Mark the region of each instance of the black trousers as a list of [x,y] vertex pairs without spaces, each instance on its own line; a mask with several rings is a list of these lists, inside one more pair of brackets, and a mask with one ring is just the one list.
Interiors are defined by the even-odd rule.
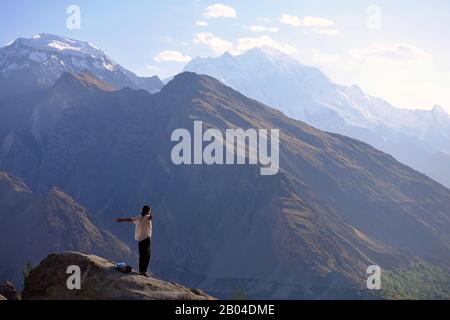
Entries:
[[146,272],[150,261],[150,255],[151,251],[150,247],[151,243],[150,237],[138,242],[139,250],[139,272]]

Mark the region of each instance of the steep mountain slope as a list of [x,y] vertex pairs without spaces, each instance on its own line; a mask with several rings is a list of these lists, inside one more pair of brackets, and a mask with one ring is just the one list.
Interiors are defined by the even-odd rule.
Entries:
[[268,48],[255,48],[237,56],[233,56],[228,53],[216,58],[196,58],[186,65],[184,70],[209,75],[250,97],[276,108],[288,116],[305,122],[319,129],[342,134],[364,141],[394,156],[400,161],[450,187],[450,167],[445,165],[450,156],[450,116],[439,106],[435,106],[431,111],[399,109],[380,99],[367,95],[356,85],[348,87],[333,83],[318,69],[302,65],[296,60],[274,49]]
[[[76,77],[66,74],[55,84],[60,100],[53,100],[54,88],[41,94],[41,98],[33,108],[44,105],[61,110],[52,123],[37,133],[30,133],[29,127],[11,128],[14,134],[5,150],[0,167],[21,175],[33,189],[43,192],[54,185],[61,187],[106,223],[122,239],[131,241],[130,230],[111,222],[114,216],[135,213],[143,203],[149,203],[155,208],[152,268],[157,275],[194,287],[199,287],[218,297],[228,297],[235,286],[241,286],[252,297],[296,298],[303,297],[356,297],[354,289],[365,287],[367,265],[378,264],[385,268],[403,267],[413,262],[422,260],[449,269],[450,256],[450,193],[448,189],[366,144],[343,136],[322,132],[244,96],[212,78],[191,73],[181,73],[156,94],[133,90],[105,91],[84,85]],[[260,176],[258,166],[242,165],[190,165],[175,166],[171,160],[171,133],[178,128],[193,129],[193,120],[202,120],[204,128],[217,128],[223,132],[227,128],[280,128],[280,173],[273,176]],[[80,84],[63,85],[72,81]],[[17,123],[27,123],[27,118]]]
[[160,79],[156,76],[146,78],[140,77],[122,67],[111,59],[102,51],[92,44],[50,34],[42,33],[36,35],[30,39],[19,38],[10,45],[0,49],[0,97],[10,96],[16,93],[35,91],[39,88],[50,87],[60,77],[63,72],[71,72],[77,74],[83,72],[89,73],[118,89],[125,87],[140,88],[153,92],[159,91],[164,85]]
[[[79,75],[64,73],[51,88],[36,92],[15,96],[0,102],[0,137],[0,163],[6,172],[15,172],[22,177],[27,176],[27,183],[35,189],[35,183],[39,176],[41,151],[50,131],[58,122],[63,112],[70,107],[73,99],[78,99],[77,95],[80,90],[89,96],[98,94],[99,89],[110,91],[112,87],[89,74],[83,73]],[[23,147],[32,149],[24,151]]]
[[0,172],[0,218],[2,222],[0,226],[1,241],[0,254],[0,280],[12,280],[17,284],[22,284],[22,270],[28,261],[35,265],[50,253],[68,250],[78,250],[83,252],[101,254],[110,259],[130,260],[135,257],[126,245],[109,232],[94,225],[87,210],[58,188],[52,187],[45,196],[39,196],[30,191],[24,182],[20,179],[4,172]]

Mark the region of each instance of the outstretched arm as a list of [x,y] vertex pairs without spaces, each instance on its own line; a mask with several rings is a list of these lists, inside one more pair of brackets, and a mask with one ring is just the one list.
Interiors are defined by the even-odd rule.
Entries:
[[123,222],[132,222],[132,218],[119,218],[121,217],[117,218],[114,220],[120,223]]

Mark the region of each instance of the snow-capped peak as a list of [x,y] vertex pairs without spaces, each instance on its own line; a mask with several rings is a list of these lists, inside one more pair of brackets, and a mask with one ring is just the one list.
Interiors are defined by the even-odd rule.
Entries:
[[[3,75],[8,76],[17,70],[21,70],[31,68],[37,68],[40,66],[45,66],[47,71],[50,69],[55,71],[54,73],[59,75],[65,71],[78,73],[87,69],[90,73],[99,75],[103,72],[112,72],[117,71],[121,67],[95,46],[89,43],[71,39],[66,37],[45,33],[39,33],[30,38],[19,38],[10,45],[0,49],[0,71]],[[54,77],[51,78],[54,82]]]
[[434,106],[431,111],[432,111],[432,113],[437,115],[446,116],[448,117],[449,116],[445,109],[442,106],[438,105],[434,105]]
[[98,58],[106,55],[102,51],[95,46],[87,42],[84,42],[56,35],[45,33],[35,34],[32,38],[19,38],[11,44],[11,47],[21,48],[25,47],[39,51],[52,52],[82,56],[89,56]]
[[228,51],[226,51],[219,57],[222,59],[233,59],[233,55]]
[[122,67],[107,56],[102,50],[90,43],[76,40],[66,37],[45,33],[39,33],[30,38],[19,38],[10,45],[0,48],[0,75],[7,78],[17,73],[22,77],[27,78],[39,87],[49,87],[65,72],[77,74],[86,72],[118,89],[123,87],[142,88],[152,92],[158,91],[164,84],[157,78],[141,78]]
[[405,139],[419,139],[421,144],[424,140],[430,145],[434,145],[436,140],[443,139],[447,143],[447,147],[441,151],[450,150],[448,142],[450,135],[450,118],[442,107],[436,106],[430,111],[419,111],[396,108],[384,100],[367,95],[363,90],[356,85],[348,86],[340,85],[333,82],[317,68],[306,66],[302,64],[294,58],[276,49],[267,47],[257,47],[240,54],[231,56],[226,54],[216,58],[204,58],[193,61],[187,65],[184,70],[212,76],[246,95],[269,105],[296,119],[304,121],[318,128],[347,135],[370,142],[367,137],[375,137],[388,140]]
[[270,57],[275,58],[275,57],[287,59],[292,59],[292,58],[279,50],[269,46],[262,46],[258,47],[254,47],[248,50],[241,54],[244,54],[252,56]]

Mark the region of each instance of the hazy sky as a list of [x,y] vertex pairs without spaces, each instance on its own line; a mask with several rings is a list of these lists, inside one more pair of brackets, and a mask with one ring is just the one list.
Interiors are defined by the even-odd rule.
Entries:
[[[429,109],[435,104],[440,104],[450,111],[450,44],[448,40],[450,27],[450,1],[435,0],[429,1],[367,1],[363,0],[331,1],[320,0],[308,1],[291,0],[243,1],[155,1],[110,1],[104,0],[88,1],[18,0],[1,2],[0,21],[0,44],[5,45],[18,37],[29,37],[40,32],[54,33],[93,43],[98,46],[117,62],[140,75],[157,74],[164,78],[179,72],[189,59],[198,56],[216,56],[227,50],[235,54],[255,46],[270,45],[290,54],[304,64],[317,66],[336,82],[346,84],[357,84],[368,93],[384,98],[400,107]],[[81,29],[68,29],[66,21],[70,14],[66,12],[69,5],[76,5],[80,7]]]

